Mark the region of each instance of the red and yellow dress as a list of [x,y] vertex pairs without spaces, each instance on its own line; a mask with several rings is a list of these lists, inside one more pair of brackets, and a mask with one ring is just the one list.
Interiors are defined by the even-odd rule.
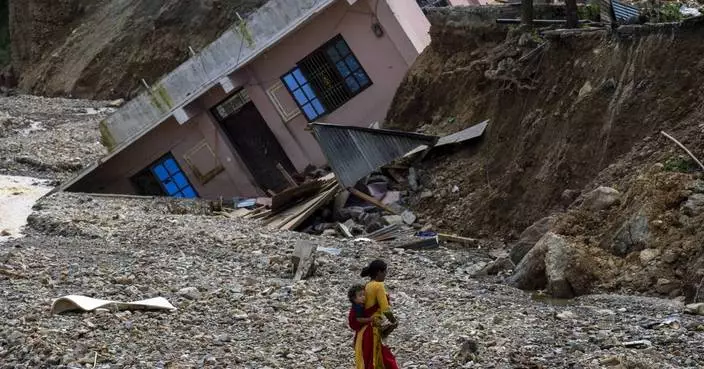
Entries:
[[[357,320],[357,314],[354,309],[350,310],[348,322],[351,329],[355,331],[354,349],[355,353],[356,369],[399,369],[395,358],[388,347],[382,344],[381,329],[379,326],[372,323],[362,325]],[[365,289],[366,295],[365,309],[364,313],[365,317],[374,317],[376,321],[381,318],[384,313],[390,311],[389,299],[386,293],[383,282],[372,281],[367,284]]]

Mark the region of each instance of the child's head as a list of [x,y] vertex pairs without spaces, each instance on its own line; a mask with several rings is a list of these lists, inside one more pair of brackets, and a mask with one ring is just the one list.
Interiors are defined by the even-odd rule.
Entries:
[[365,295],[365,287],[361,285],[354,285],[349,289],[348,293],[348,297],[351,303],[354,304],[364,304],[366,296]]

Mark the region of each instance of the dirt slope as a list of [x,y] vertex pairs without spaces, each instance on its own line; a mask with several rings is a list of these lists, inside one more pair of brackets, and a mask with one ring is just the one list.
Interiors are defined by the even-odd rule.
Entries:
[[213,40],[233,23],[238,12],[243,16],[263,3],[265,0],[243,0],[233,1],[211,0],[178,1],[100,0],[96,1],[82,0],[57,1],[49,0],[10,0],[10,18],[13,68],[20,77],[19,87],[29,93],[53,96],[70,96],[86,98],[104,98],[129,97],[140,87],[142,78],[152,82],[184,61],[189,55],[189,46],[198,50]]
[[[697,71],[704,67],[700,60],[701,47],[696,40],[704,31],[700,28],[662,31],[643,36],[609,35],[604,31],[550,40],[546,47],[519,61],[544,41],[502,28],[448,22],[436,13],[432,31],[433,43],[415,64],[398,92],[387,118],[391,127],[442,134],[464,128],[486,119],[491,119],[487,133],[476,154],[470,149],[430,161],[427,165],[429,175],[425,179],[436,196],[419,203],[430,213],[451,215],[446,225],[462,233],[510,236],[554,210],[562,209],[575,198],[569,192],[562,196],[565,190],[580,191],[603,170],[638,143],[663,128],[676,132],[691,126],[702,112],[700,92],[703,77]],[[457,195],[450,192],[453,185],[460,187]]]
[[[421,167],[426,194],[415,198],[414,207],[425,219],[439,219],[434,226],[472,236],[516,239],[523,229],[551,213],[557,217],[551,229],[565,238],[571,249],[572,265],[590,272],[588,276],[575,276],[573,289],[580,292],[599,290],[635,292],[672,296],[684,295],[691,300],[703,300],[704,254],[700,245],[704,183],[693,162],[683,152],[659,133],[662,129],[683,141],[698,157],[704,157],[702,90],[704,84],[701,40],[704,26],[691,22],[680,26],[624,26],[617,32],[600,31],[541,38],[535,34],[461,21],[457,14],[433,13],[433,43],[417,62],[399,90],[387,119],[392,127],[441,134],[450,133],[486,119],[492,119],[482,142],[450,154],[431,157]],[[620,201],[608,208],[595,210],[582,205],[584,194],[599,186],[611,186],[621,193]]]

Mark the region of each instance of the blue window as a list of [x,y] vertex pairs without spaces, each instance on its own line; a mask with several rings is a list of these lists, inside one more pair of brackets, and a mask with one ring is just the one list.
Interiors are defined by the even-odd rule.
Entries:
[[176,161],[171,154],[167,154],[150,167],[150,171],[158,181],[166,195],[174,197],[185,198],[193,198],[197,197],[197,194]]
[[301,110],[309,121],[313,121],[322,116],[338,108],[372,84],[370,79],[344,39],[339,35],[334,38],[299,62],[296,67],[280,78]]
[[303,112],[308,120],[312,121],[325,114],[326,110],[315,93],[312,87],[299,67],[297,67],[282,77],[284,83],[294,98],[297,104]]

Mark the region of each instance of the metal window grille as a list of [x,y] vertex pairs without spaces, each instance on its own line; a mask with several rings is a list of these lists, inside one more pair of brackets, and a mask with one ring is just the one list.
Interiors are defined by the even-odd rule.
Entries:
[[370,79],[342,37],[338,35],[334,38],[299,62],[297,67],[282,77],[284,83],[310,122],[325,114],[338,108],[372,84]]
[[217,117],[217,119],[221,121],[240,110],[243,106],[251,100],[246,90],[242,89],[236,93],[231,96],[219,105],[217,106],[215,110]]

